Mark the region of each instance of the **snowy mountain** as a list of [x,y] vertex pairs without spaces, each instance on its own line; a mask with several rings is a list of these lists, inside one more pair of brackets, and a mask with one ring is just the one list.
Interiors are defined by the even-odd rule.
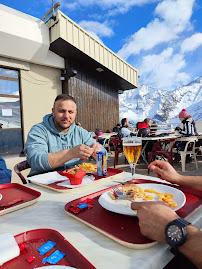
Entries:
[[178,88],[172,91],[168,91],[151,87],[144,84],[141,85],[136,89],[126,91],[122,94],[119,95],[119,113],[120,119],[127,117],[131,123],[134,124],[139,121],[141,121],[148,117],[157,122],[178,122],[179,120],[178,116],[180,111],[184,108],[187,110],[188,114],[192,115],[195,121],[202,121],[202,76],[193,81],[187,85]]

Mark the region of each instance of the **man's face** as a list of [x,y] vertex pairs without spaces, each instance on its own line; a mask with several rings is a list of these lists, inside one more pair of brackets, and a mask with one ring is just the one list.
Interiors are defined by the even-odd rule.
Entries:
[[125,126],[129,126],[129,121],[130,120],[126,119]]
[[76,105],[73,101],[69,100],[59,100],[57,101],[56,101],[55,105],[52,109],[52,113],[54,117],[54,122],[56,126],[57,129],[61,132],[67,132],[69,128],[73,123],[75,120],[76,115],[77,113],[76,109],[77,109]]
[[151,120],[148,121],[148,126],[151,127]]

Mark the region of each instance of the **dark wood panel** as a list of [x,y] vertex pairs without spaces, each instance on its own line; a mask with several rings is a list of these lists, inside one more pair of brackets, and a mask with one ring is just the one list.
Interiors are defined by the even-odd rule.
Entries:
[[86,69],[89,73],[94,74],[98,73],[95,69],[99,67],[103,69],[105,71],[100,73],[100,77],[102,77],[107,80],[112,82],[116,87],[117,89],[122,90],[134,89],[136,86],[132,84],[128,81],[123,78],[110,70],[106,67],[92,58],[63,39],[62,38],[58,38],[58,39],[51,43],[50,46],[50,50],[54,52],[62,57],[71,61],[85,65]]
[[67,93],[71,95],[76,99],[78,110],[76,121],[80,122],[82,126],[86,129],[90,131],[94,131],[97,129],[101,129],[105,132],[108,128],[111,132],[113,128],[119,121],[119,113],[118,90],[108,81],[104,81],[100,78],[100,74],[95,75],[94,73],[92,74],[86,70],[84,66],[78,64],[70,63],[66,61],[66,68],[72,68],[77,70],[77,75],[68,79],[63,82],[63,93]]

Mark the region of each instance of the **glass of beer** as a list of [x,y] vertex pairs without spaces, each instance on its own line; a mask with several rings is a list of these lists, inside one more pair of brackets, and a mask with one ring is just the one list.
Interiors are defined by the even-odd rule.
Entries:
[[140,155],[142,147],[142,142],[141,137],[124,137],[123,140],[123,150],[126,157],[129,163],[131,168],[132,176],[135,174],[135,167]]

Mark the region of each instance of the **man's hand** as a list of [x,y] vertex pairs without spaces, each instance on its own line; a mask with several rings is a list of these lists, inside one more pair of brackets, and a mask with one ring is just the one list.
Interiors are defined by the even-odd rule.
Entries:
[[137,216],[139,219],[139,224],[141,233],[145,236],[153,240],[158,241],[164,243],[166,243],[165,236],[165,228],[168,223],[179,217],[178,216],[174,210],[169,207],[161,202],[155,202],[151,201],[153,202],[132,202],[131,207],[133,210],[137,210]]
[[177,126],[175,129],[175,131],[181,131],[182,129],[181,128]]
[[93,154],[94,150],[92,147],[89,147],[83,144],[79,144],[81,145],[78,145],[69,149],[68,155],[71,156],[71,160],[73,158],[79,158],[83,160],[84,160],[88,158]]
[[101,151],[102,149],[102,148],[98,143],[94,143],[90,146],[91,150],[92,148],[93,150],[92,156],[96,159],[96,153],[97,151]]
[[182,176],[178,173],[176,171],[170,164],[170,163],[162,161],[157,160],[149,164],[148,168],[153,170],[153,171],[157,176],[158,177],[164,180],[166,180],[172,183],[179,184],[181,183]]

